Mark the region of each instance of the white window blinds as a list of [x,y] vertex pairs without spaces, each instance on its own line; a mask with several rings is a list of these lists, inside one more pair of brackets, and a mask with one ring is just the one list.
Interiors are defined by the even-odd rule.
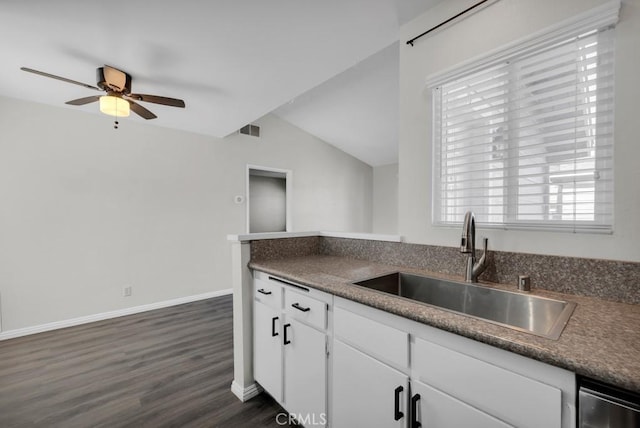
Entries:
[[460,223],[467,209],[474,211],[478,224],[502,228],[526,228],[610,232],[613,226],[613,138],[614,28],[579,35],[519,56],[515,55],[433,88],[434,126],[434,161],[433,222],[442,225]]

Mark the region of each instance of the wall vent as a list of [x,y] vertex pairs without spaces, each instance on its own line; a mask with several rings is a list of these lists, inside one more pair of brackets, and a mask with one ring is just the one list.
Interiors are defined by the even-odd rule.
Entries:
[[260,135],[260,127],[256,125],[250,124],[243,127],[239,130],[240,134],[248,135],[250,136],[259,137]]

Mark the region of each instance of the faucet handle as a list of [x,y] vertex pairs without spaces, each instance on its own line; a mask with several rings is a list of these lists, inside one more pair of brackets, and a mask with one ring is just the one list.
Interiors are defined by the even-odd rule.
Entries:
[[488,238],[484,237],[486,238],[483,238],[483,252],[486,253],[488,248]]

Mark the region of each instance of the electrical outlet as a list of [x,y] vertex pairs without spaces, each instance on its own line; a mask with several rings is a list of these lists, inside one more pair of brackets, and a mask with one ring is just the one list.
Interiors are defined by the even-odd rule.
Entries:
[[124,286],[122,291],[123,297],[128,297],[132,295],[132,286]]

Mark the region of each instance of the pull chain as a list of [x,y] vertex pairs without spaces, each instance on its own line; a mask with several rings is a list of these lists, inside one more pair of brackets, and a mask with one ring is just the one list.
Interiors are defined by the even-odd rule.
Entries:
[[116,103],[115,115],[114,128],[114,129],[118,129],[118,127],[119,123],[117,119],[118,119],[118,103]]

